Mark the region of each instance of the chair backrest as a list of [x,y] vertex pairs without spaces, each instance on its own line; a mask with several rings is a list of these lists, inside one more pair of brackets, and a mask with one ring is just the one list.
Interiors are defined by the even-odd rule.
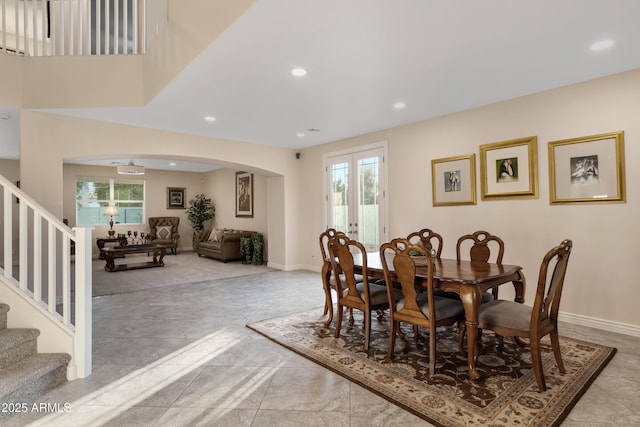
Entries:
[[329,252],[328,251],[328,244],[329,240],[333,238],[339,234],[344,234],[344,233],[333,228],[329,228],[323,232],[319,236],[319,242],[321,253],[322,258],[324,261],[328,261]]
[[461,255],[463,247],[467,247],[469,244],[471,245],[469,251],[471,261],[488,262],[492,252],[490,245],[494,246],[498,249],[493,252],[498,254],[495,259],[496,263],[501,264],[502,262],[504,251],[504,242],[499,237],[492,235],[486,231],[477,231],[472,234],[463,235],[458,239],[456,247],[456,256],[458,260],[462,259]]
[[[394,288],[388,284],[394,283],[398,283],[404,298],[404,304],[402,308],[402,312],[410,312],[417,317],[421,318],[425,317],[417,301],[418,294],[415,283],[416,275],[416,265],[411,256],[418,253],[426,257],[427,278],[426,285],[429,301],[433,301],[433,262],[429,251],[421,244],[414,245],[407,239],[397,238],[389,242],[383,244],[380,248],[380,255],[388,291],[388,299],[390,302],[390,309],[393,314],[396,310],[395,299],[392,294]],[[435,311],[434,304],[429,304],[429,319],[435,319]],[[393,267],[393,273],[389,267],[390,260]]]
[[156,234],[157,230],[157,227],[167,226],[171,226],[171,236],[178,233],[179,217],[149,217],[148,220],[150,228],[151,240],[154,240],[158,238]]
[[350,239],[345,233],[337,233],[333,238],[329,239],[328,244],[329,259],[330,259],[336,283],[337,294],[339,299],[346,299],[351,301],[356,305],[360,303],[364,306],[365,302],[362,298],[357,288],[358,283],[354,267],[354,254],[359,254],[362,258],[362,281],[365,292],[365,298],[368,299],[369,293],[369,287],[367,271],[367,261],[366,250],[360,242]]
[[426,228],[419,231],[409,234],[407,238],[413,246],[414,245],[420,243],[430,252],[434,248],[436,251],[436,258],[441,258],[441,254],[443,249],[443,239],[441,235],[431,230],[431,229]]
[[540,267],[537,289],[532,312],[531,327],[533,331],[534,325],[548,319],[555,324],[557,318],[564,281],[568,263],[572,248],[572,241],[566,238],[557,246],[548,251],[544,257]]

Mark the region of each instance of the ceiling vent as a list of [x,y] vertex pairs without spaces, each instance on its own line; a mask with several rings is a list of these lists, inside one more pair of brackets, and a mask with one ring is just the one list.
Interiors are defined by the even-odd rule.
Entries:
[[117,166],[117,170],[118,174],[131,175],[143,175],[145,172],[145,167],[140,165],[135,165],[132,160],[126,165],[121,165]]

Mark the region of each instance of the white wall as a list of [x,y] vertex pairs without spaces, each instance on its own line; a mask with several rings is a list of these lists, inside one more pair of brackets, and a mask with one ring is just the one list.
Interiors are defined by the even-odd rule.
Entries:
[[[546,251],[566,237],[573,240],[574,247],[567,275],[561,310],[574,316],[610,322],[619,328],[634,327],[640,331],[640,312],[637,308],[640,292],[638,281],[640,270],[638,241],[640,237],[640,227],[636,224],[640,213],[638,193],[639,171],[633,166],[640,152],[640,70],[625,73],[467,111],[311,148],[304,151],[301,160],[301,195],[297,215],[306,221],[299,229],[301,246],[299,263],[319,270],[318,235],[324,227],[322,156],[327,153],[385,140],[389,143],[389,175],[390,237],[405,236],[412,231],[428,227],[442,234],[445,240],[443,257],[455,257],[455,243],[460,235],[483,229],[504,238],[506,249],[504,262],[523,265],[528,282],[526,300],[532,302],[540,262]],[[627,203],[550,205],[547,143],[551,141],[610,132],[621,130],[625,133]],[[480,201],[479,145],[533,135],[538,136],[539,199]],[[476,206],[432,207],[430,160],[476,152],[478,173],[478,202]]]

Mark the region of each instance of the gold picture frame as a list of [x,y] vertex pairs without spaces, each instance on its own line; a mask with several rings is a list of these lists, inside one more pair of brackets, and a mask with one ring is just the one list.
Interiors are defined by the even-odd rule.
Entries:
[[537,136],[533,136],[511,140],[481,145],[480,150],[481,196],[482,200],[538,198],[537,149]]
[[433,206],[476,205],[476,187],[475,154],[463,155],[431,160],[432,178],[432,190]]
[[548,142],[549,162],[550,204],[622,202],[626,202],[625,186],[624,131],[617,131],[608,133]]

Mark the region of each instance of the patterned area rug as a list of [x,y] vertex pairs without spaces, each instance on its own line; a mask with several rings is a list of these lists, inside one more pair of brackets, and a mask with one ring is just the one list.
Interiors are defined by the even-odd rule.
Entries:
[[477,365],[482,378],[474,383],[468,379],[467,359],[458,352],[456,328],[440,328],[438,332],[436,374],[430,378],[428,374],[428,338],[425,331],[421,330],[418,345],[414,342],[412,328],[404,324],[405,341],[397,338],[394,363],[386,361],[389,327],[387,319],[379,321],[372,316],[372,333],[369,353],[363,352],[362,313],[354,311],[355,325],[349,328],[346,318],[339,339],[333,339],[334,328],[323,328],[322,310],[318,308],[310,311],[257,322],[247,326],[280,344],[341,375],[434,424],[445,426],[556,426],[561,422],[615,353],[616,349],[573,339],[561,337],[561,347],[566,371],[564,375],[559,373],[548,341],[543,348],[543,360],[547,391],[539,394],[531,364],[530,352],[522,349],[511,339],[505,339],[505,351],[497,353],[494,335],[490,332],[483,334],[482,351]]

